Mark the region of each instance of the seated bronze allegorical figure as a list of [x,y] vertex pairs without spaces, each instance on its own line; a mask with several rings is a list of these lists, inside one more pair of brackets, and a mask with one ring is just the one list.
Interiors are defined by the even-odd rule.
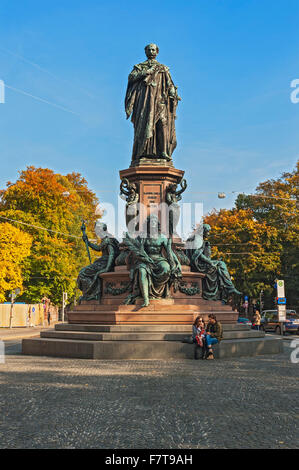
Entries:
[[143,297],[143,302],[142,307],[148,306],[150,299],[168,298],[170,296],[169,291],[170,285],[176,279],[181,276],[181,266],[179,261],[171,246],[172,240],[161,233],[158,218],[154,215],[150,215],[146,221],[146,233],[136,238],[131,238],[127,233],[124,241],[129,251],[129,255],[127,259],[128,266],[130,270],[130,277],[132,285],[131,294],[127,299],[127,303],[135,303],[136,297]]
[[210,225],[204,223],[203,228],[203,234],[200,233],[200,228],[196,229],[192,235],[187,239],[187,248],[186,253],[189,258],[192,271],[196,271],[205,274],[205,278],[203,280],[203,298],[207,300],[220,300],[227,302],[228,298],[233,294],[242,295],[235,287],[232,281],[225,262],[221,260],[211,260],[211,247],[210,243],[207,239],[211,229]]
[[95,262],[81,269],[77,279],[77,285],[83,294],[79,299],[79,303],[83,300],[101,300],[102,292],[102,281],[100,277],[100,274],[114,270],[115,259],[119,254],[119,242],[108,233],[106,224],[97,222],[95,230],[97,234],[101,239],[101,243],[98,245],[90,242],[84,231],[83,234],[83,241],[91,248],[96,251],[102,252],[102,256],[95,260]]

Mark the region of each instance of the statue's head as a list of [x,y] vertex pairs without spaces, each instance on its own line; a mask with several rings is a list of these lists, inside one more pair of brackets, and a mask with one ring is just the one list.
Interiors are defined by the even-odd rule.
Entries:
[[170,185],[169,183],[167,190],[170,192],[175,192],[177,188],[177,184],[175,183],[171,183]]
[[98,221],[96,221],[95,226],[95,230],[94,228],[96,235],[100,238],[102,238],[106,236],[107,234],[107,225],[105,223]]
[[145,53],[148,59],[155,59],[159,52],[159,49],[157,45],[153,43],[151,43],[146,46],[145,47]]
[[203,234],[204,238],[208,237],[211,230],[211,226],[208,224],[203,224]]
[[160,223],[158,217],[154,214],[152,214],[147,217],[146,222],[147,230],[147,234],[151,235],[155,235],[160,232]]

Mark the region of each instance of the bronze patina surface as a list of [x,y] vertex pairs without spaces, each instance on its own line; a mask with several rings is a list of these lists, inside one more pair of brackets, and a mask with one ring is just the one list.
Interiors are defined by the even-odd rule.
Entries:
[[132,71],[129,76],[127,90],[125,100],[125,110],[128,119],[131,115],[131,120],[134,126],[134,139],[132,155],[132,165],[138,164],[140,159],[160,159],[170,163],[172,154],[177,144],[176,139],[175,126],[176,110],[177,104],[180,99],[177,93],[177,89],[172,80],[168,67],[160,63],[156,60],[159,50],[158,46],[154,44],[150,44],[145,47],[145,52],[147,56],[147,60],[134,66]]
[[80,302],[83,300],[96,300],[101,301],[102,293],[102,281],[99,275],[106,272],[112,271],[114,267],[116,258],[119,254],[119,242],[108,233],[106,224],[97,222],[98,233],[101,239],[101,243],[98,245],[90,242],[85,232],[83,234],[83,240],[88,246],[94,250],[102,253],[101,257],[97,258],[95,262],[81,269],[78,276],[77,283],[78,288],[82,291],[82,295],[80,298]]
[[234,286],[226,265],[223,260],[211,260],[211,247],[208,238],[211,227],[207,224],[203,224],[203,234],[200,233],[200,228],[196,230],[193,234],[187,241],[189,247],[187,250],[187,254],[190,259],[191,270],[205,274],[205,277],[203,281],[203,298],[207,300],[220,300],[227,302],[228,298],[232,296],[232,294],[241,295],[241,293]]

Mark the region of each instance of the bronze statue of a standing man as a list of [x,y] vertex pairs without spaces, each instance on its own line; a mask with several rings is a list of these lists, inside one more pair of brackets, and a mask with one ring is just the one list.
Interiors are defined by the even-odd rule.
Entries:
[[175,128],[176,106],[180,98],[177,93],[177,89],[174,85],[168,67],[155,60],[160,48],[155,44],[150,44],[145,47],[145,52],[148,59],[145,62],[135,65],[128,79],[128,84],[125,101],[125,110],[128,119],[132,114],[131,120],[134,126],[134,140],[132,156],[132,164],[137,163],[140,157],[157,158],[162,158],[170,161],[173,152],[176,146],[176,139]]

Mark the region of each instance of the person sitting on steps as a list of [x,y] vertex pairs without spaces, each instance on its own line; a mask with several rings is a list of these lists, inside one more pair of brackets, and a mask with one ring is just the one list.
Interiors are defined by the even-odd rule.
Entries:
[[[200,359],[198,358],[204,359],[205,347],[205,324],[202,317],[198,316],[195,320],[193,324],[192,331],[192,337],[194,345],[194,359]],[[199,349],[201,349],[201,354],[199,357]]]
[[214,359],[213,351],[212,349],[212,345],[215,344],[219,343],[222,339],[223,333],[223,329],[221,323],[217,320],[215,315],[210,313],[209,318],[209,319],[206,330],[206,336],[205,340],[206,348],[206,359]]

